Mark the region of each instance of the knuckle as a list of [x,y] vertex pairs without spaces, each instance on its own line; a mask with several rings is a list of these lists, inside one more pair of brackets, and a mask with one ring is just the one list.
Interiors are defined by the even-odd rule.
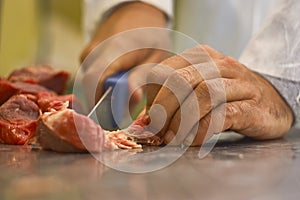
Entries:
[[225,91],[226,83],[224,83],[223,79],[216,79],[218,80],[213,80],[203,81],[198,85],[195,91],[196,96],[199,103],[203,102],[206,104],[202,106],[201,107],[201,108],[205,108],[204,107],[210,110],[227,101],[226,98],[226,93]]
[[233,116],[237,115],[238,112],[240,112],[239,106],[236,105],[238,104],[228,103],[226,107],[226,112],[225,116],[229,119],[232,119],[233,117]]
[[161,65],[165,65],[169,66],[171,63],[179,61],[183,58],[178,55],[174,55],[174,56],[169,57],[161,62]]
[[211,122],[211,118],[209,117],[205,117],[201,119],[200,124],[200,128],[204,130],[207,130],[210,125]]
[[196,90],[196,94],[199,100],[204,99],[210,99],[210,94],[209,89],[206,83],[206,81],[201,82],[199,85],[198,85]]
[[181,68],[183,69],[176,70],[172,72],[168,78],[169,83],[170,82],[173,82],[177,84],[180,84],[189,83],[193,76],[193,74],[186,68]]
[[195,81],[201,77],[200,73],[195,66],[192,65],[190,66],[176,70],[177,75],[183,78],[188,82],[190,83],[194,83]]
[[[253,117],[253,107],[247,103],[243,101],[239,101],[232,103],[228,103],[226,106],[226,119],[231,122],[231,127],[229,128],[232,128],[236,130],[240,130],[242,128],[248,128],[246,127],[254,121],[252,121]],[[242,117],[243,119],[240,118]]]
[[176,70],[176,74],[177,74],[181,77],[186,78],[184,79],[189,80],[189,78],[193,76],[193,75],[192,71],[188,68],[181,68],[183,69]]
[[229,56],[225,56],[223,59],[224,62],[230,65],[235,65],[237,62],[235,59]]
[[220,79],[217,79],[206,81],[207,86],[210,97],[212,101],[215,105],[219,105],[218,104],[226,101],[226,97],[225,86],[224,80],[219,78]]
[[168,78],[169,74],[170,73],[166,71],[168,70],[164,70],[161,66],[156,66],[154,67],[148,72],[147,77],[147,82],[150,83],[155,83],[161,85],[163,85],[164,81]]
[[194,79],[193,73],[192,75],[187,69],[183,69],[179,70],[176,70],[171,73],[168,77],[164,84],[164,86],[168,87],[170,89],[177,94],[181,95],[180,96],[184,94],[187,94],[193,90],[194,83],[193,79]]
[[237,68],[238,64],[237,66],[237,61],[234,59],[228,56],[226,56],[222,59],[219,59],[217,62],[218,65],[225,67],[229,67],[234,69]]

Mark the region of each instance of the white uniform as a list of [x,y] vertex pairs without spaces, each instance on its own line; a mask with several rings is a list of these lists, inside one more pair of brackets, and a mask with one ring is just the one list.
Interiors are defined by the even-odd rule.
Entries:
[[[233,0],[179,0],[175,1],[169,0],[143,0],[143,2],[153,5],[165,12],[171,20],[172,25],[175,29],[188,35],[201,44],[207,44],[220,51],[226,54],[237,58],[248,42],[254,32],[256,32],[266,15],[271,10],[278,0],[253,0],[249,1]],[[130,0],[85,0],[85,30],[89,33],[93,32],[97,24],[110,13],[110,11],[120,4],[126,2],[130,2]]]

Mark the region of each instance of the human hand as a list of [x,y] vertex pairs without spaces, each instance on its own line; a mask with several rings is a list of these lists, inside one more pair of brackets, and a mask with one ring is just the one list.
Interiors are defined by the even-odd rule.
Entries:
[[291,110],[282,98],[268,81],[231,57],[227,57],[207,46],[197,46],[180,54],[167,59],[157,66],[152,69],[148,76],[147,97],[147,111],[151,119],[150,129],[158,131],[157,135],[164,139],[164,143],[180,144],[184,142],[189,145],[199,145],[203,143],[214,134],[227,130],[232,130],[255,139],[270,139],[280,137],[288,131],[293,121],[293,115]]
[[[81,59],[83,71],[83,83],[86,90],[86,95],[91,102],[88,102],[89,106],[93,106],[103,93],[103,82],[109,77],[121,71],[126,71],[132,69],[137,66],[147,63],[158,63],[168,56],[168,54],[159,48],[169,45],[169,39],[167,34],[161,35],[154,34],[148,29],[144,31],[136,28],[151,27],[166,27],[166,19],[163,12],[156,8],[141,2],[131,2],[122,5],[110,14],[108,18],[100,25],[93,38],[81,55]],[[141,79],[146,78],[144,74],[143,70],[136,69],[129,74],[129,88],[135,88]],[[133,100],[138,101],[141,96],[141,91],[137,90],[133,95]],[[98,85],[96,89],[96,93],[91,89],[94,85]],[[89,98],[95,96],[95,98]]]

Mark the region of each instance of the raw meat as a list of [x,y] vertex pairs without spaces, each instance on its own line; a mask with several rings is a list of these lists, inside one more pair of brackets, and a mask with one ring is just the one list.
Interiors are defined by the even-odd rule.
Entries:
[[0,79],[0,143],[13,144],[30,144],[35,138],[44,149],[48,149],[60,152],[100,152],[106,149],[120,149],[142,148],[138,143],[156,145],[161,144],[161,140],[149,131],[145,129],[151,120],[144,118],[140,118],[134,122],[131,126],[126,129],[111,132],[103,130],[99,125],[85,115],[80,101],[73,95],[56,95],[64,92],[69,74],[63,71],[55,72],[50,66],[38,66],[36,67],[28,67],[12,72],[8,79]]
[[1,105],[6,101],[12,96],[17,93],[18,93],[19,90],[12,85],[11,83],[4,79],[1,79],[0,77],[0,105]]
[[150,124],[150,117],[142,113],[129,127],[121,131],[128,133],[126,134],[134,138],[136,142],[140,144],[151,145],[158,146],[156,145],[161,145],[163,142],[161,138],[157,136],[149,130],[147,126]]
[[26,95],[16,95],[12,97],[0,107],[0,142],[8,144],[27,144],[30,139],[34,137],[37,123],[37,120],[39,116],[39,108],[36,103],[31,100]]
[[46,65],[43,65],[39,66],[30,66],[17,70],[14,71],[9,75],[8,80],[12,82],[24,82],[28,83],[41,85],[59,94],[63,94],[66,88],[68,79],[69,77],[69,73],[65,71],[56,71],[51,67]]
[[0,143],[16,145],[20,145],[29,144],[31,139],[34,137],[37,124],[36,121],[28,122],[29,123],[15,124],[11,124],[9,123],[4,120],[0,119]]
[[60,110],[61,109],[63,104],[67,102],[68,102],[68,108],[74,109],[77,113],[84,114],[84,110],[81,103],[79,99],[76,98],[73,94],[63,95],[55,95],[51,93],[46,92],[42,92],[38,94],[37,95],[37,102],[42,112],[48,112],[52,110],[52,109],[56,110]]
[[132,148],[141,148],[141,146],[132,141],[123,133],[112,133],[107,135],[102,128],[89,118],[83,115],[78,114],[73,110],[67,108],[57,111],[53,111],[42,115],[38,122],[37,135],[37,140],[41,145],[45,149],[61,152],[100,152],[105,149]]
[[48,89],[43,86],[35,84],[28,83],[22,82],[14,82],[13,84],[12,82],[12,86],[17,89],[18,89],[18,93],[27,94],[31,94],[35,95],[41,92],[46,92],[54,94],[56,94],[56,93]]
[[47,92],[52,94],[56,94],[55,93],[49,90],[44,87],[39,85],[21,82],[16,82],[12,83],[4,79],[0,79],[0,105],[1,105],[11,97],[16,94],[31,94],[35,95],[41,92]]

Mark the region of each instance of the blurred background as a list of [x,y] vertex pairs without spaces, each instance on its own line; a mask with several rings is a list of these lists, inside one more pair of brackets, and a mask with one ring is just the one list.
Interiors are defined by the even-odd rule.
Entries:
[[14,69],[29,65],[48,64],[59,69],[64,69],[74,73],[79,66],[79,56],[84,46],[83,42],[82,23],[82,0],[28,0],[24,1],[16,0],[0,0],[0,77],[6,76]]

